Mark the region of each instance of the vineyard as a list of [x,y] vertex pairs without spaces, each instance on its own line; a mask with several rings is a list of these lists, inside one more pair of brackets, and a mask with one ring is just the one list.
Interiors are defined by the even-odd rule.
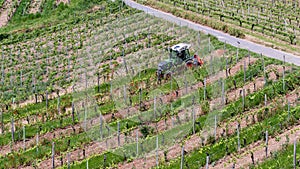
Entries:
[[264,44],[273,48],[279,48],[279,49],[299,54],[300,26],[299,22],[300,2],[291,0],[283,1],[276,1],[272,0],[264,1],[258,1],[250,0],[252,1],[214,0],[204,0],[200,1],[190,0],[186,0],[182,1],[178,0],[164,0],[160,1],[150,0],[136,0],[136,2],[142,3],[153,7],[193,21],[213,28],[238,37],[245,38],[251,41]]
[[[216,37],[179,25],[163,20],[129,7],[122,0],[108,1],[103,0],[87,2],[81,0],[65,1],[61,3],[53,0],[33,1],[21,0],[16,7],[7,26],[0,29],[1,48],[0,95],[0,168],[171,168],[300,168],[299,138],[300,130],[300,68],[287,62],[273,59],[218,41]],[[182,42],[191,44],[190,54],[196,54],[204,60],[204,65],[197,67],[187,68],[184,63],[171,69],[170,77],[158,80],[156,72],[159,63],[170,58],[170,47]],[[195,1],[161,1],[157,4],[171,4],[183,9],[201,11],[202,7],[219,1],[201,3],[194,5]],[[278,39],[285,41],[285,30],[278,28],[275,33]],[[209,10],[211,17],[216,17],[222,5]],[[286,27],[290,30],[296,24],[293,17],[298,17],[296,12]],[[228,13],[222,11],[225,22],[235,22]],[[252,1],[240,2],[246,16],[247,11],[243,7]],[[252,16],[248,15],[247,22],[243,20],[241,26],[245,26]],[[260,31],[260,24],[256,24],[253,30]],[[298,4],[287,1],[291,8]],[[297,35],[292,43],[297,46]],[[234,28],[239,37],[243,34]],[[70,11],[74,11],[74,15],[69,16]],[[231,1],[233,7],[236,2]],[[266,36],[269,29],[265,29]]]

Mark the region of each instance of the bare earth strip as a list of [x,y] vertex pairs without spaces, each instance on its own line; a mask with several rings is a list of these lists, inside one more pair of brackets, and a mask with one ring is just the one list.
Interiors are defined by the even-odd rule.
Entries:
[[44,0],[35,0],[31,1],[29,8],[29,13],[32,14],[38,13],[41,11],[39,11],[42,4]]
[[69,4],[71,0],[56,0],[56,5],[59,5],[60,3]]
[[[1,9],[0,18],[0,27],[2,27],[6,25],[12,16],[12,15],[15,11],[17,9],[13,7],[13,5],[14,1],[12,0],[5,0],[5,1]],[[21,0],[18,0],[17,2],[17,6],[19,5]]]

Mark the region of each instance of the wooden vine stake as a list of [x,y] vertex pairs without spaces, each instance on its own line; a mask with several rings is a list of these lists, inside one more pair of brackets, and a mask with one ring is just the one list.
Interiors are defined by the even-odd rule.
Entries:
[[181,156],[181,160],[180,169],[183,169],[184,159],[184,146],[182,146]]
[[54,159],[55,155],[55,144],[56,143],[52,142],[52,169],[56,168],[55,167],[55,157]]
[[236,64],[238,62],[239,52],[239,48],[237,48],[236,55]]
[[25,152],[26,148],[26,132],[25,134],[26,130],[25,132],[25,126],[22,127],[23,133],[23,149]]
[[20,87],[22,88],[23,87],[22,84],[23,84],[22,79],[22,70],[20,70]]
[[158,146],[159,148],[158,141],[158,134],[156,137],[156,166],[157,168],[159,164],[158,153]]
[[242,92],[242,101],[243,111],[245,111],[245,89],[243,89]]
[[97,72],[97,92],[100,93],[100,74],[101,73]]
[[4,126],[3,119],[3,115],[2,111],[0,111],[1,125],[1,134],[5,133],[4,132]]
[[87,131],[87,112],[85,104],[84,107],[84,130]]
[[239,127],[240,129],[240,124],[237,124],[237,130],[238,144],[238,153],[240,150],[240,134]]
[[46,112],[47,114],[48,104],[48,91],[46,91]]
[[210,168],[209,167],[209,162],[210,158],[208,153],[207,155],[206,160],[206,169]]
[[222,85],[222,100],[221,104],[222,102],[222,106],[225,106],[226,101],[225,100],[225,90],[224,81],[221,81]]
[[70,169],[70,153],[68,151],[67,156],[67,168]]
[[261,53],[262,63],[263,69],[264,81],[264,85],[268,84],[267,83],[266,72],[264,58],[262,54]]
[[[197,31],[197,41],[200,48],[201,42],[201,32],[199,31]],[[174,29],[174,28],[173,26],[173,31]],[[174,26],[174,24],[172,25]],[[198,2],[197,1],[197,3],[198,3]]]
[[268,155],[268,131],[266,131],[266,137],[265,135],[266,139],[266,144],[265,142],[266,146],[265,148],[266,158]]
[[226,78],[228,78],[228,58],[226,56],[226,69],[225,74],[226,72]]
[[101,141],[103,138],[103,121],[101,111],[100,113],[100,117],[99,115],[100,121],[99,128]]
[[291,102],[287,101],[288,107],[288,121],[290,118],[290,103]]
[[124,84],[123,89],[123,91],[124,95],[123,93],[124,101],[125,105],[127,105],[127,99],[126,86]]
[[154,96],[154,119],[156,119],[156,96]]
[[282,82],[283,80],[283,85],[282,88],[283,86],[283,91],[285,91],[285,54],[283,57],[283,75]]
[[172,73],[170,73],[170,90],[172,94],[173,89],[172,84],[173,86],[172,81]]
[[193,134],[195,134],[195,109],[193,105],[192,113],[193,125]]
[[72,115],[72,123],[75,124],[75,113],[74,102],[72,100],[72,107],[71,111]]
[[141,111],[142,98],[141,100],[142,95],[141,97],[142,93],[142,89],[140,85],[139,90],[139,108]]
[[244,85],[246,82],[246,58],[244,61]]
[[112,93],[113,89],[111,80],[110,79],[110,97],[112,101],[113,99],[113,94],[112,96],[113,91]]
[[266,108],[267,105],[267,94],[265,94],[264,97],[264,102]]
[[12,144],[14,144],[14,119],[12,116],[11,123],[11,130],[12,140]]
[[138,130],[136,130],[136,155],[138,158],[139,150],[139,143]]
[[250,57],[250,52],[248,48],[248,66],[250,66],[250,59],[251,55]]
[[117,132],[118,142],[118,146],[120,146],[120,122],[118,120],[117,125]]
[[209,36],[208,42],[209,41],[208,46],[209,54],[211,51],[211,40]]
[[188,83],[186,77],[186,75],[184,75],[185,87],[185,92],[186,96],[188,93]]
[[294,146],[293,155],[293,165],[294,169],[296,169],[297,162],[296,155],[296,147],[297,141],[295,138],[294,142]]
[[217,117],[215,114],[214,119],[214,135],[215,141],[217,138],[217,133],[216,135],[217,127]]
[[86,169],[89,169],[89,160],[87,159],[86,165]]
[[37,146],[36,151],[38,155],[39,149],[39,132],[37,132],[36,141],[36,148]]
[[206,78],[204,78],[204,100],[206,100]]
[[2,75],[1,82],[3,86],[5,81],[4,78],[4,74],[5,76],[4,69],[4,68],[3,63],[1,68],[2,70]]

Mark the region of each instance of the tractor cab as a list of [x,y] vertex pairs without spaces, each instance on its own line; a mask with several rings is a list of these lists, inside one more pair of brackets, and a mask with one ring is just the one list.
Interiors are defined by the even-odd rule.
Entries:
[[174,59],[179,58],[183,61],[187,61],[186,60],[191,58],[190,56],[189,49],[191,45],[189,44],[183,43],[179,43],[179,44],[172,46],[170,50],[170,58]]
[[168,50],[170,51],[169,55],[169,59],[167,59],[163,61],[158,64],[157,73],[158,79],[161,79],[165,77],[170,77],[172,73],[173,69],[177,67],[183,63],[188,67],[198,66],[202,66],[204,63],[202,59],[195,54],[196,55],[191,56],[189,50],[189,49],[191,46],[190,44],[184,43],[180,43],[178,44],[173,46]]

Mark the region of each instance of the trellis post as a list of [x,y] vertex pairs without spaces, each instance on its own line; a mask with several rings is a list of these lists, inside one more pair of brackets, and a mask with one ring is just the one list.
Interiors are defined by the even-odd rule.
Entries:
[[56,168],[55,167],[55,144],[56,143],[52,142],[52,169]]
[[238,144],[238,153],[240,150],[240,131],[239,130],[240,126],[241,125],[237,124],[237,130]]
[[267,142],[265,143],[266,145],[265,149],[266,157],[268,156],[268,131],[266,131],[265,138],[266,136],[265,140],[266,139],[265,141]]
[[294,169],[296,169],[297,162],[296,155],[296,147],[297,141],[295,138],[294,144],[293,157],[293,165]]

